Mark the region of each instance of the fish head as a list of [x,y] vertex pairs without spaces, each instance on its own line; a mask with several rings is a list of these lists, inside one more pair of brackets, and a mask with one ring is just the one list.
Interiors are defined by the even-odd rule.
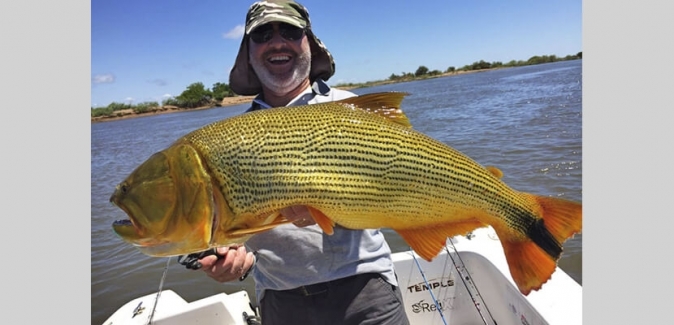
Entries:
[[135,246],[143,253],[150,256],[164,257],[194,253],[209,249],[216,209],[214,205],[212,180],[198,153],[190,144],[178,143],[153,155],[134,170],[124,181],[117,185],[109,201],[126,213],[130,219],[115,221],[112,226],[115,232],[125,241]]

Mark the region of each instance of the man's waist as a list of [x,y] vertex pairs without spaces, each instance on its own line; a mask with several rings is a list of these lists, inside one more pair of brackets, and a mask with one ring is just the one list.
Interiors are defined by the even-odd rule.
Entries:
[[277,291],[295,295],[308,296],[319,294],[329,291],[331,287],[347,285],[350,282],[356,280],[360,278],[368,278],[381,277],[381,275],[377,273],[364,273],[362,274],[358,274],[342,278],[324,282],[314,284],[306,285],[291,289]]

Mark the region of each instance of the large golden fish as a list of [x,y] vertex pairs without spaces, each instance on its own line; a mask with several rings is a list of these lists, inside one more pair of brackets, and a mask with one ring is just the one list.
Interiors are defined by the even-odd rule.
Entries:
[[514,280],[523,294],[539,289],[550,277],[562,252],[562,243],[582,229],[582,204],[574,202],[515,191],[500,180],[500,171],[495,168],[485,168],[457,150],[412,129],[407,118],[399,107],[405,93],[376,93],[328,103],[267,109],[244,114],[207,125],[180,138],[168,148],[153,155],[117,186],[110,200],[131,218],[113,223],[114,232],[149,256],[171,256],[199,252],[213,247],[242,243],[251,236],[288,222],[278,211],[286,206],[305,205],[326,234],[332,234],[335,223],[350,229],[392,228],[421,256],[429,261],[441,251],[448,237],[465,234],[479,227],[491,225],[499,236]]

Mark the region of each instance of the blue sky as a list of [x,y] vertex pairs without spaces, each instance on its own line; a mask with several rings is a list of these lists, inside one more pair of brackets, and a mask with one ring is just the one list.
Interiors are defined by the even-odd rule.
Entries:
[[[302,4],[308,8],[314,32],[327,46],[335,58],[336,72],[328,83],[361,82],[385,79],[393,73],[414,72],[420,65],[443,71],[451,66],[460,67],[480,60],[495,61],[525,60],[534,55],[556,55],[561,57],[582,51],[582,1],[574,1],[335,1],[303,0]],[[102,1],[91,0],[91,106],[96,107],[106,106],[112,102],[138,103],[148,101],[160,102],[168,96],[177,96],[190,84],[201,81],[209,89],[216,82],[226,83],[241,40],[246,13],[252,1],[198,0],[133,1],[129,0]]]

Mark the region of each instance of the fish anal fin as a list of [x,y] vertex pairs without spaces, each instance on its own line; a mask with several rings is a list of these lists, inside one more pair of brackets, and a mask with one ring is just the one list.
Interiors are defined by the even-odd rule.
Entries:
[[494,176],[499,179],[501,179],[502,178],[504,174],[503,173],[499,168],[492,166],[485,166],[485,170],[486,169]]
[[550,279],[556,267],[556,261],[551,258],[546,252],[533,242],[529,240],[521,241],[516,241],[500,240],[504,251],[511,275],[519,290],[524,296],[528,295],[531,291],[540,289],[544,283]]
[[411,123],[400,107],[403,98],[410,94],[403,92],[379,92],[352,97],[335,102],[352,105],[361,110],[380,116],[398,124],[411,128]]
[[474,220],[456,222],[448,224],[436,225],[432,227],[428,227],[411,229],[394,229],[410,246],[417,254],[429,262],[436,256],[437,256],[445,245],[448,237],[453,237],[459,235],[464,235],[478,228],[485,227],[484,223]]
[[283,217],[279,211],[275,211],[277,212],[274,212],[269,215],[264,219],[263,224],[268,224],[285,219],[285,217]]
[[331,236],[334,232],[334,227],[335,223],[323,213],[319,210],[313,207],[307,206],[310,213],[315,222],[319,225],[323,232]]

